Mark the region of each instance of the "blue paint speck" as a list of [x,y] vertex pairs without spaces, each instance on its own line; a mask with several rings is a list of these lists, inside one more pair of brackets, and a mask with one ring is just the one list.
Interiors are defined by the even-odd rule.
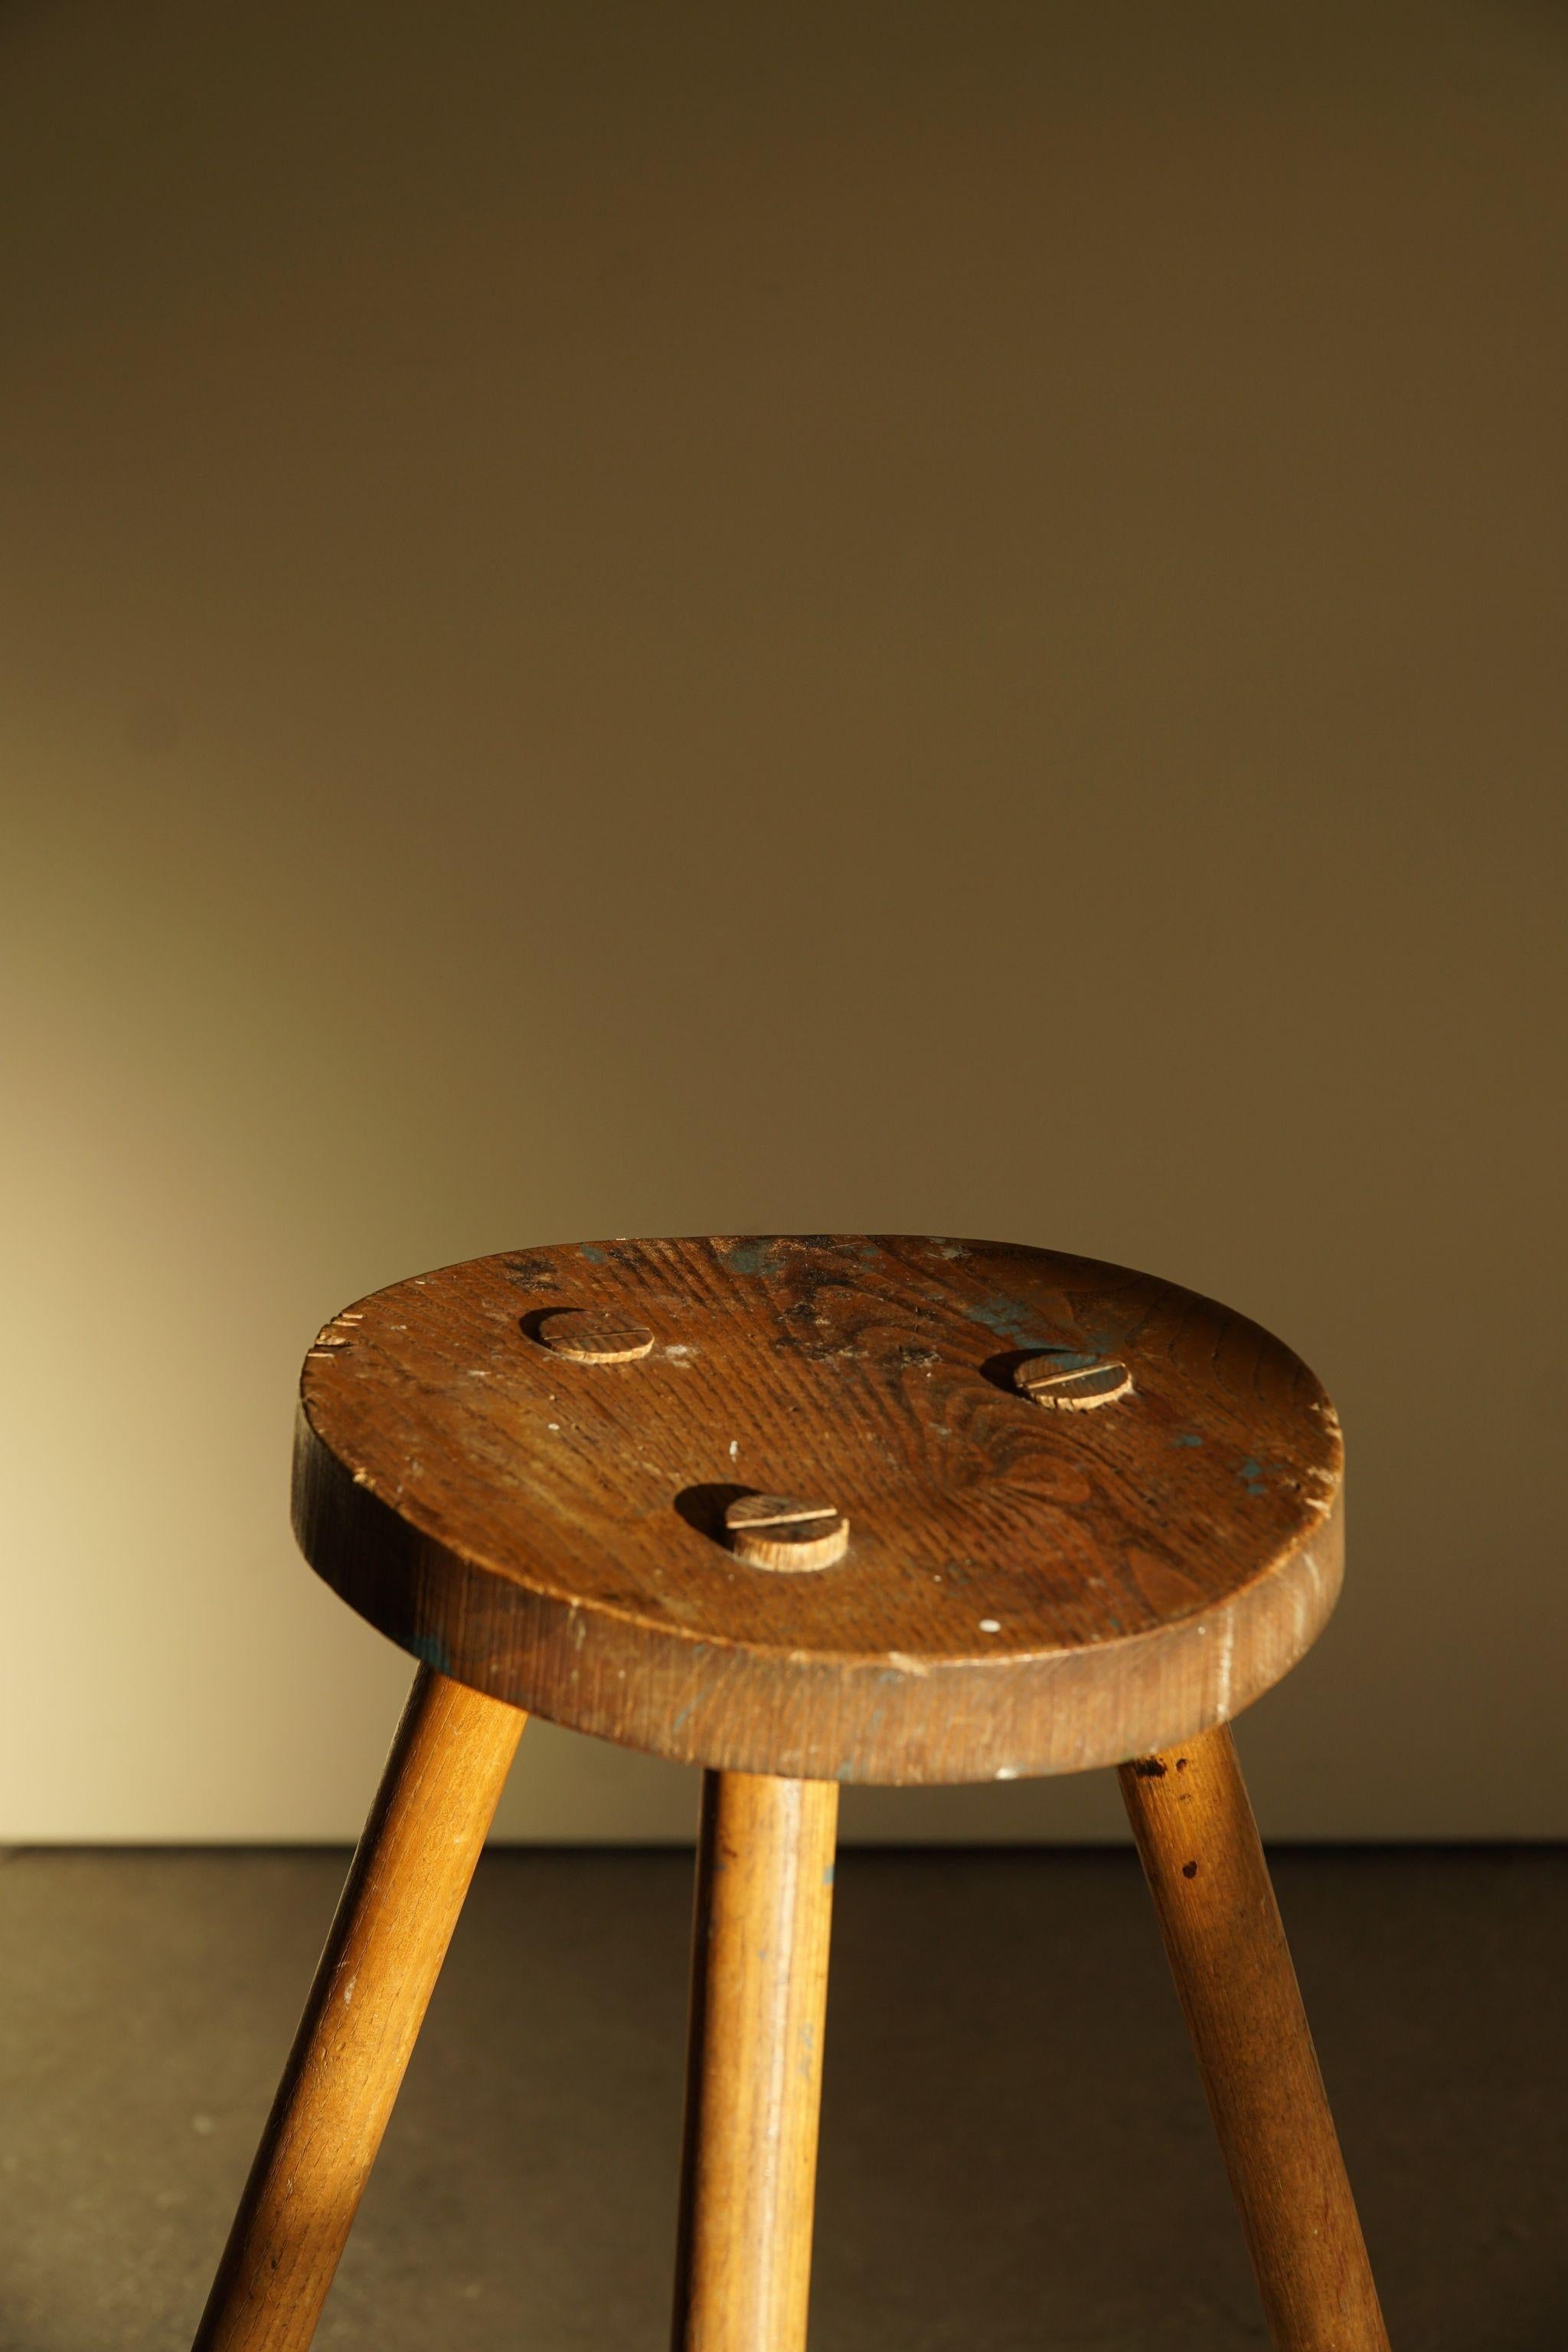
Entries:
[[1191,1448],[1200,1447],[1204,1442],[1200,1434],[1182,1431],[1174,1436],[1173,1442],[1177,1446]]
[[722,1252],[725,1261],[731,1271],[739,1276],[754,1276],[763,1274],[769,1252],[769,1244],[763,1241],[746,1241],[733,1243]]
[[442,1640],[435,1633],[413,1637],[406,1644],[408,1651],[435,1672],[450,1677],[452,1671],[449,1652]]
[[590,1264],[600,1265],[606,1263],[605,1253],[592,1244],[579,1244],[579,1255]]
[[968,1307],[968,1316],[1018,1349],[1027,1349],[1051,1357],[1066,1370],[1083,1369],[1095,1360],[1094,1355],[1040,1336],[1036,1315],[1026,1305],[999,1294]]

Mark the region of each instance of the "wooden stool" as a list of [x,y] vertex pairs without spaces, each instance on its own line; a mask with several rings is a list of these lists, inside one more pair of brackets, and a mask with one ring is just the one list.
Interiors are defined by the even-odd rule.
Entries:
[[422,1661],[198,2334],[198,2352],[301,2352],[310,2340],[528,1711],[704,1769],[675,2332],[676,2352],[799,2352],[805,2341],[837,1784],[1005,1780],[1116,1764],[1276,2341],[1287,2352],[1386,2352],[1375,2288],[1226,1720],[1283,1676],[1321,1632],[1341,1583],[1341,1445],[1334,1410],[1307,1368],[1255,1324],[1180,1287],[1101,1264],[1021,1247],[921,1238],[817,1236],[603,1243],[490,1256],[395,1286],[336,1317],[307,1356],[296,1450],[294,1524],[310,1564],[354,1609]]

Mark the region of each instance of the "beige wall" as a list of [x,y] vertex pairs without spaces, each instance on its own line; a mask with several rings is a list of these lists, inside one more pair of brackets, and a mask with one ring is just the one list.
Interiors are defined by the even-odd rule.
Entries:
[[[1245,1727],[1262,1813],[1281,1835],[1564,1834],[1561,1042],[1550,1024],[1561,921],[1568,29],[1542,6],[965,5],[236,7],[29,4],[0,15],[0,740],[5,799],[5,1577],[0,1829],[14,1839],[335,1838],[355,1827],[408,1669],[303,1570],[284,1522],[291,1387],[323,1315],[371,1286],[469,1253],[575,1234],[878,1226],[1001,1234],[1122,1258],[1223,1296],[1300,1346],[1339,1397],[1352,1448],[1352,1580],[1321,1650]],[[530,1737],[503,1825],[527,1836],[679,1834],[690,1816],[686,1776],[551,1731]],[[1106,1780],[857,1801],[866,1834],[1099,1835],[1117,1828]]]

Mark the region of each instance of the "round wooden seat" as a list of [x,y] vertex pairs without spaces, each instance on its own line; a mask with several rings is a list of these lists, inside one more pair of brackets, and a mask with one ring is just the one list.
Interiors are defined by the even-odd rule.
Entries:
[[[394,1286],[334,1318],[306,1360],[296,1460],[295,1526],[311,1564],[357,1611],[439,1673],[562,1724],[686,1762],[794,1779],[923,1783],[1052,1774],[1154,1753],[1228,1718],[1278,1680],[1316,1639],[1339,1591],[1341,1446],[1332,1406],[1299,1359],[1247,1319],[1176,1286],[1097,1262],[1019,1246],[930,1238],[815,1236],[607,1242],[488,1256]],[[838,1558],[795,1569],[786,1519],[776,1544],[731,1524],[759,1496],[806,1513],[796,1537],[847,1522]]]

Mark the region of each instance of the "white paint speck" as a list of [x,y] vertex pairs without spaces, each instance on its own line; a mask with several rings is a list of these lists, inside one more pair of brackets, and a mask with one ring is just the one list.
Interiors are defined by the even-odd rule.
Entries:
[[357,1983],[357,1973],[349,1979],[343,1990],[342,1996],[343,2005],[351,2005],[354,1990]]
[[558,1433],[560,1428],[560,1424],[553,1423],[547,1423],[548,1430],[553,1433]]
[[980,1621],[978,1630],[988,1634],[996,1634],[1002,1630],[1000,1622],[993,1618],[987,1618]]
[[1015,1781],[1019,1776],[1018,1768],[1003,1767],[996,1769],[994,1778],[999,1781]]
[[731,1460],[737,1460],[739,1453],[739,1440],[730,1442],[729,1453]]

